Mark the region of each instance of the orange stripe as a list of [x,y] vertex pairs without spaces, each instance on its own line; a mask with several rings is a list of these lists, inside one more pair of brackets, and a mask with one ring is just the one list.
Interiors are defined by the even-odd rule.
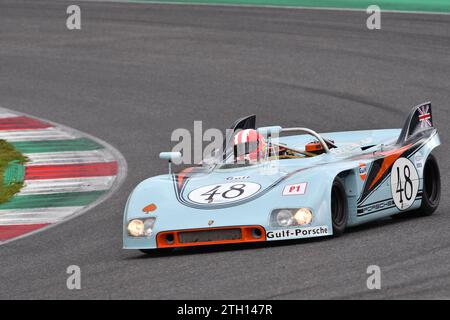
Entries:
[[183,181],[187,174],[189,174],[194,168],[195,167],[191,167],[183,170],[179,173],[177,175],[178,187],[181,188],[182,186]]
[[408,145],[403,147],[402,148],[379,153],[385,157],[383,160],[380,170],[375,178],[371,184],[369,188],[370,189],[379,181],[386,171],[390,169],[394,162],[406,151],[413,145],[411,144]]

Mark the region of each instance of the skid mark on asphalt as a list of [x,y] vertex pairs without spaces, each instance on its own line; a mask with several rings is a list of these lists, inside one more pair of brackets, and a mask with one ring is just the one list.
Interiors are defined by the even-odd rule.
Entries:
[[369,106],[374,108],[399,115],[403,115],[402,111],[387,105],[382,104],[378,102],[370,100],[366,98],[345,92],[334,91],[321,88],[317,88],[285,82],[277,81],[271,81],[272,85],[275,85],[284,88],[292,88],[297,90],[301,90],[309,92],[323,96],[328,96],[339,99],[361,104],[365,106]]

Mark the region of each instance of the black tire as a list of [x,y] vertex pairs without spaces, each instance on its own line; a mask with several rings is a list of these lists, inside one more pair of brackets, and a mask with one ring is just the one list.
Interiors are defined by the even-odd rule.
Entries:
[[342,235],[346,228],[348,220],[348,202],[344,184],[341,178],[336,177],[332,184],[331,199],[331,211],[333,230],[333,235],[337,237]]
[[436,159],[431,153],[425,163],[424,171],[423,176],[423,192],[421,208],[417,210],[418,215],[428,216],[432,215],[439,205],[441,196],[441,185],[440,172],[438,164]]
[[422,203],[420,208],[416,210],[403,212],[390,216],[394,219],[402,219],[410,217],[424,216],[428,216],[432,215],[439,205],[441,194],[441,185],[440,172],[438,164],[436,159],[431,153],[427,159],[425,163],[423,175],[423,190]]

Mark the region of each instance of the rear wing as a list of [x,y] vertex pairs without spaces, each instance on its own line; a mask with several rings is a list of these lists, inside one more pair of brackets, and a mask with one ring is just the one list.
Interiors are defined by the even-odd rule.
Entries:
[[404,144],[413,137],[417,135],[434,129],[433,122],[431,102],[427,102],[414,107],[408,117],[403,127],[397,142],[397,144],[402,145]]

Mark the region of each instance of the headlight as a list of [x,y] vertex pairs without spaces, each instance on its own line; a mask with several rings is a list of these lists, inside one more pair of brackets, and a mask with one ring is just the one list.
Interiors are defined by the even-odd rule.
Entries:
[[153,227],[156,219],[153,217],[146,219],[134,219],[130,221],[129,222],[127,228],[128,234],[133,237],[137,237],[150,236],[153,232]]
[[312,211],[306,208],[301,208],[295,213],[294,218],[299,225],[306,225],[312,222]]
[[282,210],[278,212],[276,216],[276,220],[279,226],[288,226],[292,225],[293,220],[293,216],[290,210]]
[[145,236],[151,236],[153,232],[154,222],[155,224],[155,218],[149,218],[144,221],[144,232]]
[[277,209],[272,211],[270,219],[270,225],[273,227],[280,227],[300,226],[307,225],[311,223],[313,218],[313,214],[311,210],[307,208],[288,208],[284,209]]

